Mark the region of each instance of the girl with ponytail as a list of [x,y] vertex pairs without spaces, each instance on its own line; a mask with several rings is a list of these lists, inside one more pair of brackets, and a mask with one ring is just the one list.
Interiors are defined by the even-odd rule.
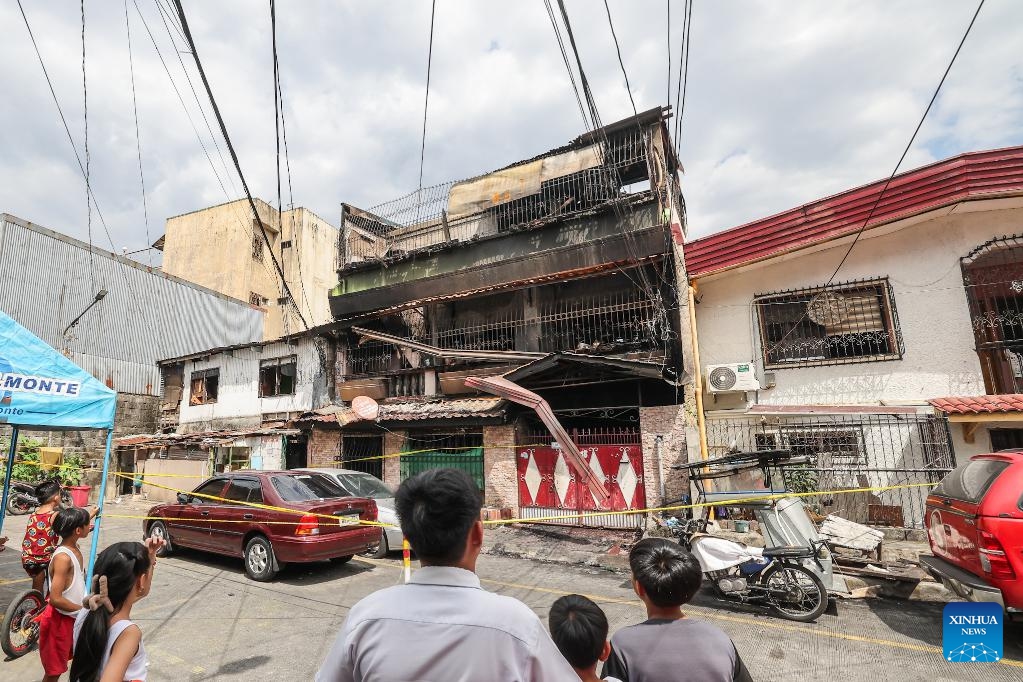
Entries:
[[130,619],[132,605],[149,594],[157,554],[164,541],[149,537],[145,544],[134,542],[120,542],[107,547],[97,558],[93,583],[93,593],[87,596],[77,617],[74,628],[74,651],[70,671],[70,682],[124,682],[145,680],[147,661],[141,630]]

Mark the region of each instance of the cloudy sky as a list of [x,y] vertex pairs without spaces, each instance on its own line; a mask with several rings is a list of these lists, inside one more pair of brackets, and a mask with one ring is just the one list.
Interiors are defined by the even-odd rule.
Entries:
[[[685,115],[681,143],[692,236],[708,234],[885,176],[891,171],[977,6],[971,1],[831,2],[694,0]],[[336,223],[341,200],[367,208],[417,188],[430,7],[426,0],[278,1],[278,44],[295,202]],[[119,2],[85,2],[89,140],[93,188],[117,249],[139,249],[162,234],[165,218],[241,196],[237,176],[226,170],[181,67],[187,68],[212,126],[217,127],[177,27],[161,18],[157,0],[127,0],[149,220],[143,219],[124,5]],[[477,175],[565,143],[584,130],[542,0],[437,0],[424,185]],[[0,210],[82,239],[88,237],[84,182],[15,1],[0,4],[0,76],[5,87],[0,104]],[[1023,2],[988,0],[903,169],[966,151],[1023,144]],[[276,194],[271,42],[268,0],[184,1],[189,23],[252,191],[273,204]],[[676,87],[683,1],[670,0],[672,84],[668,86],[668,3],[663,0],[612,0],[610,5],[637,106],[641,110],[666,103]],[[22,0],[79,152],[84,157],[81,22],[78,1]],[[604,123],[632,114],[602,4],[597,0],[567,0],[583,62]],[[93,240],[107,249],[112,245],[93,211]],[[145,25],[154,37],[175,85],[164,69]]]

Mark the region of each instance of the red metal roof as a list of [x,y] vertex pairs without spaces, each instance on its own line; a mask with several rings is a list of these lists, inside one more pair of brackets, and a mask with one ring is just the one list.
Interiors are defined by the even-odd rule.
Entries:
[[933,399],[929,401],[931,405],[947,414],[979,414],[994,413],[1023,412],[1023,394],[1004,394],[1000,395],[991,395],[964,397],[952,397]]
[[[886,183],[882,180],[690,242],[684,248],[689,275],[693,278],[750,263],[851,234],[860,229]],[[967,153],[895,176],[870,220],[869,228],[966,200],[987,198],[991,195],[1023,193],[1023,145],[996,150]]]

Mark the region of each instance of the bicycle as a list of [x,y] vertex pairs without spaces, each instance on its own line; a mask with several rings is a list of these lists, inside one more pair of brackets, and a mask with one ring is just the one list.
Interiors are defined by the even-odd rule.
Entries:
[[0,630],[0,647],[11,659],[20,657],[35,648],[39,638],[39,627],[38,618],[47,606],[46,595],[48,589],[49,579],[48,570],[42,592],[30,588],[17,595],[7,607]]

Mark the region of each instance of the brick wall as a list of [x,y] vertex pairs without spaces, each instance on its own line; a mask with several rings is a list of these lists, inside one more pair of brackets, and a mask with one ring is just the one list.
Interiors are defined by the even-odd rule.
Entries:
[[[647,504],[652,507],[660,506],[663,501],[660,494],[661,478],[659,471],[663,470],[665,479],[665,500],[676,500],[688,492],[688,482],[680,473],[669,468],[673,465],[687,462],[686,415],[683,405],[670,406],[644,407],[639,409],[643,454],[644,476]],[[660,468],[658,464],[658,450],[660,455]]]
[[339,465],[336,459],[340,452],[341,434],[340,429],[314,425],[309,435],[307,443],[307,462],[309,467],[335,467]]
[[485,499],[485,505],[490,507],[518,509],[518,485],[515,456],[516,433],[514,424],[483,426]]
[[[389,431],[384,434],[383,455],[392,455],[400,452],[405,448],[406,431]],[[383,481],[396,488],[401,483],[400,466],[400,457],[385,457],[383,461]]]

